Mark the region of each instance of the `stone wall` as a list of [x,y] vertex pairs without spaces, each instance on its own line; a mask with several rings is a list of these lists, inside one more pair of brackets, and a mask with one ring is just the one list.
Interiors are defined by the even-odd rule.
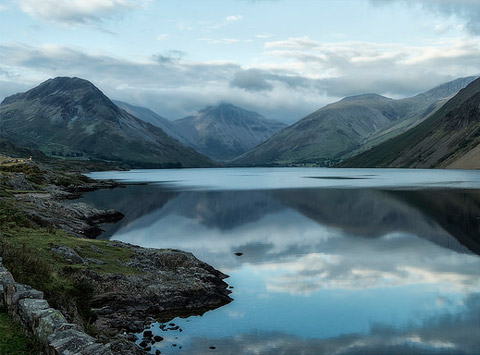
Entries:
[[36,290],[29,286],[21,284],[16,282],[10,272],[3,266],[1,256],[0,259],[0,308],[5,308],[12,317],[23,326],[22,327],[27,335],[36,337],[44,347],[46,354],[51,355],[96,355],[113,355],[110,345],[106,345],[95,342],[95,339],[82,331],[78,325],[74,324],[68,323],[62,313],[50,307],[48,303],[44,298],[43,292]]

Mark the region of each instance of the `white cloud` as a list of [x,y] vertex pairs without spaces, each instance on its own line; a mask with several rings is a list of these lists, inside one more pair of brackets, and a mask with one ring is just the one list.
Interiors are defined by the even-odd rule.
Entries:
[[311,39],[307,36],[302,37],[293,37],[286,40],[281,41],[269,42],[265,43],[265,48],[269,49],[274,48],[283,48],[297,50],[301,50],[313,48],[318,47],[319,43]]
[[258,34],[254,37],[261,39],[265,39],[270,38],[273,36],[269,34],[261,33],[263,34]]
[[140,6],[144,3],[144,0],[135,2],[131,0],[90,0],[86,1],[82,0],[16,0],[22,11],[33,17],[44,20],[57,22],[68,25],[88,24],[102,21],[106,18],[110,18],[132,8]]
[[235,22],[239,21],[243,19],[243,16],[241,15],[234,15],[226,17],[225,21],[228,23],[229,22]]
[[449,17],[453,16],[466,22],[464,28],[471,34],[476,35],[480,35],[480,1],[474,0],[397,0],[393,1],[375,0],[370,0],[371,3],[380,6],[387,6],[395,2],[400,2],[408,4],[412,6],[419,6],[428,11],[444,16]]

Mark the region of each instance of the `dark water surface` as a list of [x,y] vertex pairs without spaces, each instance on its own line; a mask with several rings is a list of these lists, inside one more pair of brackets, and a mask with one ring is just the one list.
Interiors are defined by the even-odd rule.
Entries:
[[127,216],[114,226],[105,226],[104,237],[148,247],[180,249],[193,252],[197,257],[231,276],[226,281],[233,286],[233,303],[200,316],[172,320],[181,330],[164,331],[154,324],[154,331],[165,339],[152,350],[160,349],[165,354],[480,354],[480,171],[443,171],[364,169],[251,169],[140,170],[128,172],[92,173],[94,178],[112,178],[127,182],[148,182],[148,185],[133,185],[123,189],[97,191],[86,194],[83,200],[102,208],[115,208]]

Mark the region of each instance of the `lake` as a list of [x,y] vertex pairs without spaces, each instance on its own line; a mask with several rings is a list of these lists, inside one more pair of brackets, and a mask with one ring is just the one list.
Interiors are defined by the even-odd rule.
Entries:
[[125,218],[117,224],[104,226],[105,232],[100,238],[114,239],[146,247],[179,249],[193,252],[195,256],[230,276],[226,281],[232,288],[232,303],[202,315],[171,320],[181,329],[163,331],[158,323],[151,328],[165,339],[152,349],[165,354],[480,354],[480,171],[438,170],[283,168],[229,168],[223,169],[138,170],[124,172],[101,172],[88,174],[95,179],[113,179],[130,184],[125,188],[87,193],[81,200],[101,208],[113,208],[125,213]]

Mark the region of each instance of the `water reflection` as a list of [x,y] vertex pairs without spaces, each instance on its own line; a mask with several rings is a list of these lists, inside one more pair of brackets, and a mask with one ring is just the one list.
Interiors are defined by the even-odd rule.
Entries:
[[174,320],[184,331],[174,335],[155,328],[165,340],[156,346],[164,353],[212,353],[211,345],[221,354],[356,354],[365,353],[406,354],[444,354],[477,353],[480,348],[480,260],[479,255],[480,215],[480,195],[475,191],[437,190],[396,191],[341,189],[290,189],[247,191],[229,191],[175,190],[157,186],[131,186],[125,189],[93,192],[84,198],[100,207],[116,208],[126,214],[125,220],[106,231],[105,236],[149,247],[169,247],[192,251],[196,256],[229,274],[235,302],[200,317]]
[[373,325],[367,334],[348,334],[325,339],[309,338],[304,338],[285,333],[272,332],[272,333],[254,332],[234,337],[220,338],[195,338],[187,344],[185,349],[199,355],[212,353],[208,346],[215,343],[217,351],[222,354],[266,354],[270,355],[283,354],[384,354],[478,354],[480,343],[477,332],[480,321],[480,294],[472,294],[467,298],[465,308],[460,314],[435,316],[424,320],[422,324],[398,329],[380,324]]

